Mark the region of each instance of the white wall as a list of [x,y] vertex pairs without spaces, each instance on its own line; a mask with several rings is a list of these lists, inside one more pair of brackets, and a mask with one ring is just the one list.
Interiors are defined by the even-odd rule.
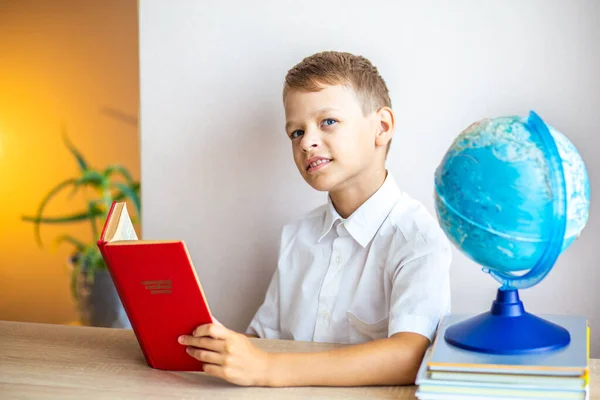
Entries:
[[[588,167],[594,198],[600,185],[600,173],[598,128],[600,120],[599,2],[593,1],[377,1],[287,1],[217,2],[144,0],[140,2],[142,187],[144,238],[177,238],[186,240],[215,316],[230,327],[243,330],[260,303],[276,263],[279,233],[283,224],[325,201],[325,194],[315,192],[302,180],[292,161],[291,147],[285,133],[280,89],[286,71],[306,55],[323,50],[343,50],[365,55],[378,66],[390,89],[398,125],[388,164],[404,190],[424,202],[433,214],[432,188],[433,172],[452,139],[472,122],[485,117],[527,113],[533,108],[549,123],[566,134],[579,149]],[[588,316],[593,330],[593,356],[600,357],[599,271],[594,245],[600,230],[600,218],[592,207],[589,223],[583,235],[561,258],[545,282],[521,293],[528,310],[537,313],[574,313]],[[453,311],[474,313],[488,310],[498,284],[456,250],[452,271]]]

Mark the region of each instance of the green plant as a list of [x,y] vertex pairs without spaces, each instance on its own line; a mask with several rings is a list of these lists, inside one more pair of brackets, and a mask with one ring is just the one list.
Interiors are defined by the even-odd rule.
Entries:
[[[62,234],[55,239],[55,246],[65,243],[71,244],[74,248],[71,258],[71,264],[73,268],[71,276],[71,288],[73,296],[76,297],[75,288],[78,274],[84,271],[89,282],[93,281],[94,274],[97,270],[107,268],[97,246],[100,233],[108,212],[113,201],[131,201],[136,211],[136,215],[132,215],[132,221],[137,222],[141,214],[140,193],[140,183],[134,180],[126,168],[121,165],[115,164],[107,166],[104,170],[98,170],[91,168],[81,153],[73,144],[64,132],[63,139],[66,146],[77,162],[79,169],[78,176],[71,177],[60,182],[47,193],[41,201],[35,216],[22,216],[22,220],[33,223],[35,238],[39,247],[43,248],[40,229],[42,224],[57,224],[90,223],[92,240],[85,241],[68,234]],[[83,210],[66,215],[54,216],[45,216],[44,211],[49,203],[54,197],[68,188],[72,189],[71,197],[81,190],[86,194],[87,206]],[[88,194],[91,188],[93,195]]]

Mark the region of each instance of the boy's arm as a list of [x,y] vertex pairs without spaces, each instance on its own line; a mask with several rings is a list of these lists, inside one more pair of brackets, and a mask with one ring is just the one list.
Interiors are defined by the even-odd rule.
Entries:
[[271,365],[268,381],[269,386],[357,386],[380,385],[399,385],[414,384],[416,374],[429,343],[428,339],[418,334],[403,331],[388,338],[375,340],[366,343],[344,347],[325,352],[311,353],[270,353]]
[[206,363],[203,370],[208,374],[219,377],[239,385],[248,386],[353,386],[380,385],[401,385],[414,383],[416,373],[429,342],[427,338],[419,334],[407,332],[401,332],[386,338],[323,352],[303,353],[268,353],[258,348],[244,335],[230,330],[220,325],[211,324],[198,327],[192,336],[182,336],[180,343],[189,347],[188,354]]

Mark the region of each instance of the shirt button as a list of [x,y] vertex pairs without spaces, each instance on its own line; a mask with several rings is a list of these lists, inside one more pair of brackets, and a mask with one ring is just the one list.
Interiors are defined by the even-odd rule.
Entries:
[[342,260],[341,256],[338,255],[335,259],[335,260],[337,264],[341,264]]

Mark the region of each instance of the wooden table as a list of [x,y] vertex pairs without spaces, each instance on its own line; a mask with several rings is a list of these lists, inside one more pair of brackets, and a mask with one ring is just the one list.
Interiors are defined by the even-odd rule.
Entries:
[[[155,370],[147,366],[133,332],[129,330],[0,321],[0,399],[205,399],[284,399],[304,397],[309,398],[356,399],[414,399],[415,386],[338,388],[324,387],[282,388],[251,388],[239,387],[198,372],[175,372]],[[315,351],[329,349],[340,345],[304,342],[252,339],[258,346],[269,351]]]
[[[368,398],[379,399],[414,399],[415,387],[366,387],[344,388],[315,387],[297,388],[249,388],[239,387],[201,373],[160,371],[148,368],[132,331],[126,330],[0,321],[0,399],[199,399],[283,399],[304,397],[311,398],[356,399]],[[303,342],[252,339],[258,346],[269,351],[315,351],[333,348],[340,345]],[[591,388],[600,377],[600,361],[593,358],[590,362]],[[592,391],[590,399],[600,400],[600,395]]]

